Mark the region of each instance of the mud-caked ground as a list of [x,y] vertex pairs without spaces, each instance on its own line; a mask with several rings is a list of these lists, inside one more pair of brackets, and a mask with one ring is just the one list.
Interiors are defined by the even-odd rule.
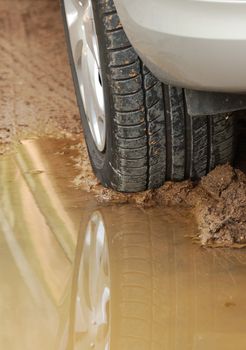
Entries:
[[[10,1],[0,0],[0,25],[1,29],[0,44],[1,55],[0,64],[0,150],[1,158],[8,152],[15,152],[15,145],[25,139],[43,136],[58,138],[72,139],[76,141],[64,147],[72,147],[76,152],[73,162],[78,174],[73,180],[73,185],[82,189],[93,192],[99,202],[122,203],[133,203],[139,206],[182,206],[190,208],[197,222],[197,236],[191,238],[195,241],[204,245],[218,247],[222,246],[241,247],[246,246],[246,177],[244,173],[246,166],[245,146],[246,124],[243,113],[237,118],[238,138],[238,145],[235,150],[237,155],[234,169],[228,165],[218,167],[200,181],[196,182],[186,181],[176,184],[168,182],[160,190],[148,191],[138,194],[120,194],[108,189],[104,189],[97,181],[91,170],[81,128],[67,56],[59,4],[59,0],[14,0]],[[65,152],[65,148],[49,150],[53,152]]]

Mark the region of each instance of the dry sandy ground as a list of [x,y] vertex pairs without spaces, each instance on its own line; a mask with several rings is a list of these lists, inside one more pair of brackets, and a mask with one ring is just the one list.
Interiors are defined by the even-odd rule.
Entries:
[[59,1],[55,0],[0,0],[0,50],[1,54],[0,63],[0,141],[2,141],[2,153],[4,140],[5,147],[12,142],[28,135],[43,134],[52,134],[59,135],[67,133],[79,134],[81,130],[75,100],[65,48],[63,31],[59,7]]
[[[198,225],[198,236],[199,242],[213,246],[224,246],[243,247],[246,243],[246,177],[242,171],[233,169],[229,166],[219,167],[198,183],[188,181],[176,184],[166,183],[161,189],[134,195],[119,194],[104,188],[98,183],[91,171],[84,142],[67,59],[62,25],[58,0],[10,0],[0,0],[0,27],[1,31],[0,44],[1,55],[0,68],[0,150],[2,154],[12,149],[14,144],[24,138],[45,135],[56,137],[76,138],[79,142],[74,146],[80,155],[74,160],[74,166],[80,170],[78,175],[74,180],[74,185],[93,192],[101,202],[126,203],[132,203],[143,206],[161,205],[166,206],[176,205],[190,207],[196,218]],[[244,165],[246,160],[241,157],[240,164]]]

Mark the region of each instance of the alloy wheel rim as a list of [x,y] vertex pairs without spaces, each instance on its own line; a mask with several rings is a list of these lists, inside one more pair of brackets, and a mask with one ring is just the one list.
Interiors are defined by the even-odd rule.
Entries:
[[103,88],[103,83],[102,79],[98,40],[95,25],[92,1],[90,0],[64,0],[66,17],[72,53],[79,86],[80,93],[89,127],[94,141],[99,151],[101,152],[105,149],[106,137],[106,127],[105,108]]

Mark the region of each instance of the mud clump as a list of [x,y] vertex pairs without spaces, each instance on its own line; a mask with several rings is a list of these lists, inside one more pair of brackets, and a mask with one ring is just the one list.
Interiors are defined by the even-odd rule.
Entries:
[[202,245],[213,246],[219,246],[241,247],[246,246],[246,218],[245,214],[246,206],[246,176],[240,170],[234,169],[229,165],[223,165],[216,168],[206,176],[197,184],[190,182],[185,182],[177,184],[166,184],[159,190],[157,190],[155,196],[159,205],[170,205],[181,204],[190,207],[197,221],[198,227],[198,233],[197,237]]
[[194,207],[200,231],[199,236],[203,244],[215,244],[224,246],[228,245],[229,246],[233,245],[238,247],[246,245],[246,175],[239,170],[236,170],[227,165],[228,166],[220,166],[202,179],[199,185],[206,195],[206,199]]

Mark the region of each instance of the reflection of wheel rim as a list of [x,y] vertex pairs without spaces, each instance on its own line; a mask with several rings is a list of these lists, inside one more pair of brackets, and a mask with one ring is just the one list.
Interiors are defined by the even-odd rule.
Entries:
[[110,288],[109,259],[108,250],[108,246],[103,218],[99,212],[94,212],[91,217],[87,226],[81,259],[78,280],[78,284],[76,304],[75,330],[81,341],[84,348],[91,347],[104,350],[109,348],[109,327],[110,323],[109,316]]
[[101,65],[100,61],[98,40],[96,32],[94,18],[92,2],[91,0],[64,0],[65,5],[65,9],[72,54],[79,85],[80,94],[83,102],[85,112],[93,139],[99,151],[103,151],[105,147],[106,137],[106,130],[105,111],[103,87],[101,72]]

